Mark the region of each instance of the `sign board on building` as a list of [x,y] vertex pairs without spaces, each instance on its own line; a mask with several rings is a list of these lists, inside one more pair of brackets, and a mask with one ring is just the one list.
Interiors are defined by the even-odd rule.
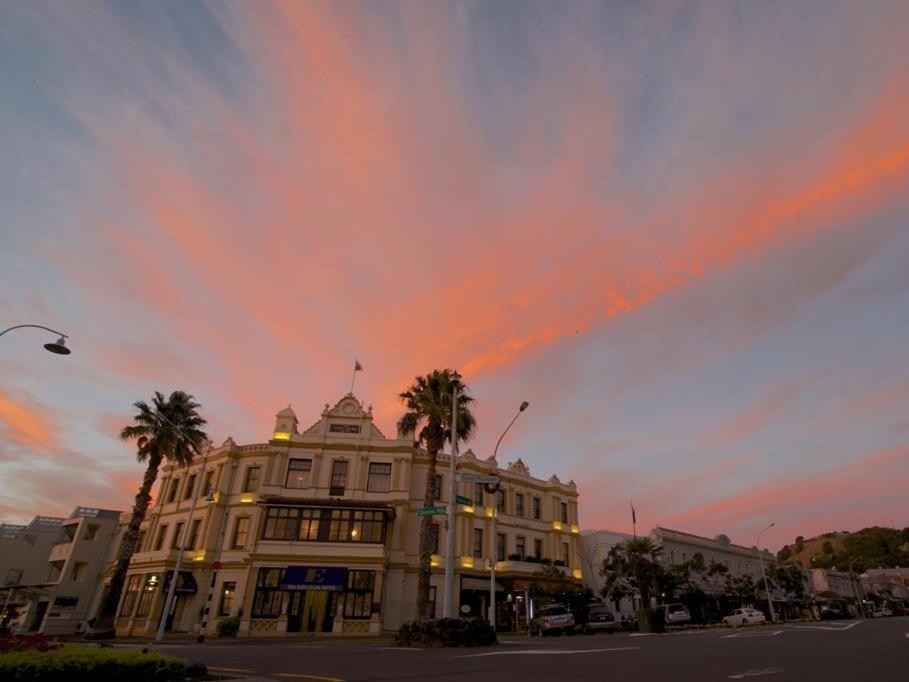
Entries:
[[490,475],[472,474],[461,473],[456,475],[456,480],[463,482],[471,482],[489,484],[494,484],[499,483],[499,477]]
[[447,512],[447,508],[444,506],[434,506],[432,507],[425,507],[418,510],[418,515],[423,516],[442,515]]
[[329,425],[329,432],[334,433],[352,433],[356,434],[360,433],[360,424],[341,424],[335,423]]
[[282,590],[333,591],[344,591],[347,579],[347,567],[324,567],[290,566],[285,571],[280,586]]
[[456,503],[461,505],[470,506],[473,504],[472,500],[465,496],[460,495],[456,495]]

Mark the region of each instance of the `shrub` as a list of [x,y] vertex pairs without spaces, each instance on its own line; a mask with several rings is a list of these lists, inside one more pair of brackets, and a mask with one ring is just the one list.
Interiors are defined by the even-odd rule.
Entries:
[[636,611],[635,616],[640,632],[645,633],[665,632],[665,624],[661,610],[657,610],[646,608]]
[[4,653],[14,651],[21,651],[36,650],[42,652],[48,651],[59,647],[60,645],[56,643],[53,638],[40,633],[29,635],[15,635],[8,633],[0,637],[0,653]]
[[204,677],[207,673],[206,666],[168,655],[134,649],[91,648],[78,646],[67,646],[44,652],[34,649],[23,651],[13,651],[0,655],[0,678],[6,682],[56,682],[62,680],[69,682],[86,682],[100,680],[107,682],[160,682]]
[[394,642],[397,646],[449,647],[491,646],[497,643],[496,633],[487,621],[478,619],[445,618],[441,619],[416,621],[403,624],[396,635]]
[[240,619],[237,617],[227,617],[219,620],[216,627],[217,635],[220,637],[236,637],[238,633],[240,624]]

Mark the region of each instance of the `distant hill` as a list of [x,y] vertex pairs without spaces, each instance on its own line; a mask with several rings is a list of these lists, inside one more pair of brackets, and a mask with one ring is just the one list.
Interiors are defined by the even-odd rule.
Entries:
[[808,539],[797,537],[792,545],[786,545],[778,553],[778,560],[782,563],[799,563],[808,568],[837,568],[845,571],[853,560],[855,570],[883,567],[909,566],[909,527],[902,530],[882,527],[869,527],[853,533],[844,531],[827,533]]

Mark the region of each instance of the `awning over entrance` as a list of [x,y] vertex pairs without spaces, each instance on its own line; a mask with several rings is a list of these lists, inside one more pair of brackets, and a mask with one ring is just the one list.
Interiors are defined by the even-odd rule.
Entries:
[[[488,579],[478,578],[466,576],[462,576],[461,581],[461,590],[479,590],[488,591],[490,586],[490,582]],[[504,588],[500,583],[496,582],[495,589],[498,592],[505,592]]]
[[323,567],[289,566],[285,571],[280,587],[284,590],[341,591],[345,589],[347,578],[347,567]]
[[[197,584],[191,571],[180,571],[175,590],[175,594],[197,594]],[[163,591],[166,593],[169,589],[171,581],[173,577],[173,570],[168,570],[163,581]]]

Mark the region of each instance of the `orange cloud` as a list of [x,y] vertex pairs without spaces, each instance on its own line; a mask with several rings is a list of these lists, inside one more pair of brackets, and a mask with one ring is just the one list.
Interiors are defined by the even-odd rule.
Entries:
[[53,428],[48,422],[48,411],[46,407],[39,405],[28,399],[16,398],[0,390],[0,432],[6,438],[25,446],[42,450],[49,450],[55,447],[57,440]]

